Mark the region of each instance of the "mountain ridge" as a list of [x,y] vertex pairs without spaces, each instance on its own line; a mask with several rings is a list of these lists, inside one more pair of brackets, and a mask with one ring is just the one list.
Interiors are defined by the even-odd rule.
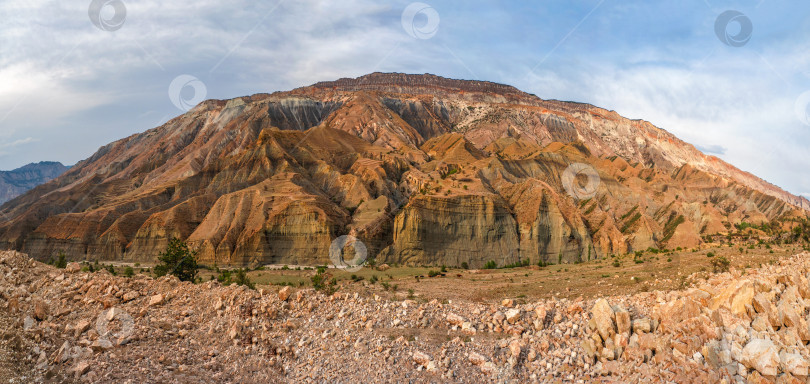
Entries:
[[38,185],[49,181],[60,175],[70,168],[58,162],[43,161],[36,163],[31,163],[10,171],[0,171],[0,205],[22,194]]
[[[328,245],[339,235],[352,234],[367,244],[369,256],[390,263],[480,266],[496,258],[500,265],[522,262],[572,262],[653,247],[697,247],[705,237],[732,233],[734,225],[746,222],[772,224],[807,216],[791,200],[803,205],[803,200],[696,148],[648,122],[630,120],[598,107],[543,100],[514,88],[494,83],[446,79],[435,75],[372,74],[356,79],[342,79],[284,92],[206,101],[162,126],[110,143],[60,177],[0,207],[0,213],[11,219],[0,226],[0,247],[21,250],[43,260],[63,251],[71,258],[152,261],[172,236],[191,242],[205,263],[245,265],[268,263],[328,264]],[[563,176],[573,164],[590,165],[600,180],[591,199],[578,199],[567,192]]]

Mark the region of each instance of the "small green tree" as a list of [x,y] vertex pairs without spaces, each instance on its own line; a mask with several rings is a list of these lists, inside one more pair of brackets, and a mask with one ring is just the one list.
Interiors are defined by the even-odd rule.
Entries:
[[155,275],[159,277],[168,274],[174,275],[182,281],[187,281],[194,282],[196,277],[198,268],[196,258],[196,251],[191,251],[186,243],[176,238],[172,238],[169,243],[165,252],[161,253],[157,260],[161,263],[154,267]]
[[247,274],[246,270],[240,268],[236,272],[235,276],[234,277],[234,282],[238,285],[243,285],[251,289],[255,289],[255,285],[254,284],[247,275]]
[[61,251],[58,254],[58,259],[56,262],[55,266],[58,268],[62,269],[66,268],[67,264],[65,252]]
[[124,270],[124,276],[127,277],[133,277],[134,275],[134,270],[131,266],[127,266]]
[[713,272],[715,273],[719,273],[726,272],[729,270],[730,262],[727,258],[721,256],[711,261],[711,264],[713,268]]

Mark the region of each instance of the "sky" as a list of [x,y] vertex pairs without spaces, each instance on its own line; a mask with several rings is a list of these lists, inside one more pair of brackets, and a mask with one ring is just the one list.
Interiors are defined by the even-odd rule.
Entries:
[[162,124],[204,99],[226,99],[253,94],[287,90],[321,81],[380,72],[431,73],[451,78],[485,80],[512,85],[542,98],[584,102],[615,111],[628,118],[647,120],[700,148],[793,193],[810,197],[810,154],[810,3],[784,0],[714,0],[650,1],[584,0],[519,2],[515,1],[394,1],[346,0],[339,2],[308,0],[199,0],[192,2],[157,0],[74,0],[70,1],[4,0],[0,4],[0,148],[0,169],[9,170],[36,161],[59,161],[69,165],[88,157],[103,145]]

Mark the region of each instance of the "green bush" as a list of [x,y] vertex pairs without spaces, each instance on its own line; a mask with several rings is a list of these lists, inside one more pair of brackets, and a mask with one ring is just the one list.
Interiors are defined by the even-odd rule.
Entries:
[[435,277],[440,275],[441,273],[439,271],[431,270],[428,272],[428,276],[431,277]]
[[60,251],[58,254],[58,259],[55,264],[56,267],[62,269],[66,268],[67,265],[66,256],[64,252]]
[[240,268],[236,272],[233,281],[236,284],[245,286],[251,289],[255,289],[255,285],[250,279],[247,275],[246,270]]
[[127,277],[133,277],[134,275],[134,270],[131,266],[127,266],[124,270],[124,276]]
[[165,252],[161,253],[157,260],[161,263],[154,267],[155,275],[159,277],[168,274],[174,275],[182,281],[187,281],[194,282],[197,274],[197,269],[196,252],[190,250],[187,244],[176,238],[172,238],[169,243]]
[[465,269],[469,269],[469,264],[466,262],[462,262],[461,264],[461,268],[467,270]]
[[715,253],[713,252],[708,252],[707,254],[707,258],[708,257],[710,258],[715,256]]
[[497,263],[494,261],[490,260],[484,265],[484,269],[496,269],[497,267]]
[[711,264],[713,268],[714,273],[717,273],[726,272],[729,270],[730,262],[727,258],[721,256],[711,261]]
[[337,282],[335,278],[328,280],[328,275],[322,273],[320,267],[317,273],[311,277],[311,281],[313,285],[313,288],[317,291],[324,291],[328,295],[333,294],[337,289]]

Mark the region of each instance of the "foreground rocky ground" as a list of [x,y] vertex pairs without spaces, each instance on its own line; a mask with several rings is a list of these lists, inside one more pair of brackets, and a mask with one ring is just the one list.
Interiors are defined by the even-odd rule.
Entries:
[[587,300],[553,299],[518,305],[510,299],[490,304],[422,299],[388,300],[369,292],[325,294],[308,289],[249,289],[210,282],[196,285],[165,277],[157,280],[141,275],[131,278],[115,277],[104,272],[84,273],[73,263],[63,270],[38,263],[17,252],[0,253],[0,332],[0,379],[11,382],[321,382],[632,382],[807,382],[810,333],[808,322],[810,254],[804,253],[761,268],[715,275],[684,291],[652,292]]

